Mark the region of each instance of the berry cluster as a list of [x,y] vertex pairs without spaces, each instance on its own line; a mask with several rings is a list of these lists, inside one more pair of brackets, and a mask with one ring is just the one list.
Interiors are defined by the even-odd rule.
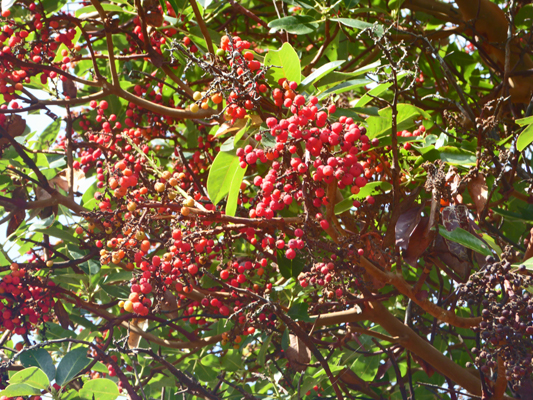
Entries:
[[[19,268],[19,264],[13,263],[10,267],[10,273],[2,277],[0,284],[0,325],[3,329],[12,330],[15,334],[22,335],[27,333],[31,330],[40,322],[45,322],[50,320],[50,311],[52,310],[54,303],[47,289],[41,285],[37,285],[30,276],[26,268]],[[49,282],[48,286],[54,286],[53,282]]]
[[531,378],[533,371],[533,297],[526,289],[533,284],[533,278],[523,274],[525,267],[513,268],[509,260],[497,261],[491,257],[487,257],[487,264],[478,272],[472,275],[467,283],[462,286],[459,291],[461,298],[472,304],[480,304],[484,307],[481,313],[482,321],[476,331],[480,332],[481,348],[471,350],[476,355],[475,362],[485,374],[496,368],[498,356],[503,359],[507,378],[515,386],[519,386],[522,380]]

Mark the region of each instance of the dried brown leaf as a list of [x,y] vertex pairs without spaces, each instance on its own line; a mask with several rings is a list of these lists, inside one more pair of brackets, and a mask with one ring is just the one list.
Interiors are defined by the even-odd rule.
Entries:
[[[55,188],[60,188],[66,192],[69,192],[70,173],[68,168],[62,171],[57,175],[49,181],[50,185]],[[74,177],[73,184],[75,192],[79,190],[79,186],[80,186],[83,179],[85,179],[85,175],[83,171],[74,169]]]
[[71,321],[66,310],[65,309],[61,301],[57,299],[54,305],[54,311],[57,317],[60,324],[64,329],[68,329],[71,324]]
[[291,334],[290,333],[289,338],[290,344],[285,353],[287,358],[294,369],[299,372],[305,371],[311,359],[311,351],[298,336]]
[[396,224],[395,229],[396,245],[405,251],[407,249],[409,244],[410,238],[412,234],[418,225],[421,219],[421,211],[423,210],[423,206],[416,206],[409,209],[400,216]]
[[77,87],[75,83],[70,79],[66,79],[68,80],[62,81],[63,93],[64,95],[70,97],[68,98],[73,99],[77,97]]
[[416,267],[418,258],[426,251],[432,242],[435,236],[435,231],[431,231],[427,232],[427,226],[429,222],[429,218],[424,216],[420,221],[416,228],[411,235],[410,238],[409,244],[407,248],[404,253],[404,260],[412,266]]
[[[14,138],[19,136],[23,134],[26,127],[26,122],[19,114],[14,114],[7,118],[5,123],[4,128],[8,135]],[[5,138],[0,138],[0,145],[5,145],[3,144],[9,143],[9,140]]]
[[[129,331],[128,344],[128,345],[130,349],[138,347],[141,339],[141,335],[131,330]],[[133,318],[131,322],[130,323],[144,331],[148,326],[148,320],[144,319],[137,318]]]
[[174,319],[179,317],[178,306],[176,298],[169,290],[164,292],[163,299],[160,303],[161,309],[166,315],[169,320]]
[[471,179],[468,183],[468,191],[473,201],[477,211],[478,215],[484,208],[488,200],[488,189],[484,175],[478,174],[475,178]]

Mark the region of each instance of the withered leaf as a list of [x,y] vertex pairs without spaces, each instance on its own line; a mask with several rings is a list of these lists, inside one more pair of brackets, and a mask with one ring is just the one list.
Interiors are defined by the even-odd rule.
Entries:
[[[16,114],[12,114],[11,116],[7,118],[4,127],[7,134],[14,138],[19,136],[23,134],[26,127],[26,122],[20,115]],[[10,142],[7,138],[0,137],[0,145],[3,145]]]
[[404,260],[412,266],[416,268],[417,261],[420,256],[426,251],[432,242],[435,236],[435,231],[431,231],[427,232],[427,226],[429,222],[429,217],[423,217],[420,221],[416,228],[411,235],[408,247],[407,248],[404,253]]
[[[139,345],[141,339],[141,335],[137,333],[132,330],[129,331],[128,344],[129,348],[137,348]],[[148,320],[144,319],[137,318],[133,318],[130,324],[135,326],[144,331],[148,326]]]
[[161,309],[165,314],[169,320],[174,319],[179,317],[178,306],[176,298],[169,290],[164,292],[163,299],[160,303]]
[[[69,188],[70,178],[70,173],[68,168],[63,170],[57,175],[49,181],[50,185],[55,188],[60,188],[66,192],[68,192]],[[80,185],[85,176],[84,172],[81,170],[76,170],[76,168],[73,172],[74,176],[73,184],[75,193],[78,190]]]
[[286,351],[286,356],[289,361],[291,365],[296,371],[300,372],[305,371],[311,359],[311,351],[297,335],[289,334],[289,340],[290,344]]
[[487,202],[488,198],[488,189],[484,175],[478,174],[475,178],[471,179],[468,183],[468,191],[473,201],[477,211],[478,215],[484,208]]
[[416,206],[409,209],[405,212],[399,217],[395,227],[396,245],[405,251],[408,247],[411,235],[418,225],[421,219],[421,211],[423,210],[423,206]]
[[60,324],[64,329],[68,329],[71,324],[68,314],[60,300],[56,300],[55,304],[54,305],[54,311],[57,317]]
[[25,213],[24,209],[17,209],[13,214],[8,224],[6,237],[11,235],[11,234],[17,230],[17,229],[22,223],[23,222],[25,217]]
[[68,98],[73,99],[77,97],[77,87],[75,83],[70,79],[66,79],[68,80],[62,81],[63,93],[64,95],[70,97]]

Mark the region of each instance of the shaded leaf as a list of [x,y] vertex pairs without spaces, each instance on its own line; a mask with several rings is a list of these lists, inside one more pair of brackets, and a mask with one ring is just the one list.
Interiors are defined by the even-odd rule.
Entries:
[[87,358],[87,348],[82,347],[69,351],[63,358],[59,364],[57,368],[56,377],[56,383],[61,386],[63,386],[75,378],[91,361]]
[[44,349],[35,349],[22,353],[19,358],[22,364],[26,367],[34,366],[40,368],[47,376],[50,382],[55,379],[56,369],[53,361],[49,353]]

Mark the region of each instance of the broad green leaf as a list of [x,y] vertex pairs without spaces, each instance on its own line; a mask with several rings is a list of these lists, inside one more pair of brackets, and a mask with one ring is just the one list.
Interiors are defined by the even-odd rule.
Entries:
[[273,29],[280,30],[285,30],[291,34],[302,35],[312,33],[318,29],[319,25],[312,16],[304,16],[296,15],[294,16],[289,16],[274,20],[268,23],[268,27]]
[[66,354],[58,365],[56,375],[56,383],[62,386],[69,382],[77,376],[91,361],[87,358],[87,350],[84,346],[73,350]]
[[102,289],[108,294],[113,297],[123,299],[127,299],[130,294],[130,290],[127,288],[123,286],[111,285],[101,285]]
[[50,382],[46,374],[40,369],[36,367],[30,367],[18,372],[12,376],[9,380],[10,384],[18,384],[23,383],[35,388],[44,390],[48,388]]
[[19,357],[21,362],[23,366],[28,367],[34,366],[40,368],[47,376],[50,382],[55,379],[56,369],[52,358],[48,352],[44,349],[40,348],[24,352]]
[[247,168],[242,168],[239,166],[235,171],[233,177],[231,178],[231,182],[229,190],[228,197],[225,210],[226,211],[226,215],[235,216],[236,210],[237,210],[239,194],[241,185],[246,172]]
[[354,362],[351,366],[351,369],[357,376],[365,381],[372,381],[378,372],[378,368],[380,364],[380,356],[375,356],[365,357],[361,354]]
[[[397,118],[397,131],[410,130],[422,122],[423,119],[430,120],[431,116],[425,111],[413,105],[401,103],[397,105],[397,109],[398,113]],[[379,111],[379,117],[370,117],[367,119],[368,127],[368,131],[367,135],[370,139],[383,137],[391,134],[392,122],[392,109],[388,107]]]
[[260,365],[264,367],[265,363],[266,354],[268,350],[268,348],[272,339],[272,335],[269,335],[263,342],[259,351],[257,360]]
[[216,205],[229,193],[232,182],[239,168],[241,170],[239,159],[235,150],[228,152],[222,151],[218,153],[210,169],[207,182],[207,190],[210,200]]
[[281,78],[285,78],[290,81],[293,81],[300,84],[301,80],[301,72],[300,59],[292,46],[288,43],[284,43],[282,47],[278,50],[270,50],[265,57],[264,62],[264,66],[274,66],[270,69],[269,73],[276,82]]
[[[392,87],[392,82],[385,82],[380,84],[371,90],[360,98],[355,105],[357,107],[362,107],[369,103],[374,98],[369,95],[378,96],[382,93],[386,91],[391,85]],[[400,80],[409,74],[407,71],[404,71],[397,74],[397,79]]]
[[308,313],[308,305],[305,301],[300,303],[296,303],[291,306],[287,313],[288,317],[289,316],[293,319],[298,321],[313,322],[317,319],[315,318],[311,318]]
[[360,87],[373,83],[373,81],[369,79],[356,79],[343,82],[329,89],[317,96],[320,100],[331,95],[336,94],[343,93],[354,89]]
[[518,151],[522,151],[530,145],[533,141],[533,123],[529,125],[520,133],[520,134],[517,140],[516,146]]
[[520,126],[524,126],[528,125],[533,124],[533,116],[528,116],[530,117],[527,117],[515,120],[514,122]]
[[379,24],[374,25],[374,24],[364,21],[355,19],[343,18],[332,18],[331,21],[339,22],[344,25],[353,28],[362,30],[363,29],[371,28],[375,30],[375,32],[378,36],[382,36],[384,32],[383,26]]
[[284,252],[278,249],[277,254],[277,262],[281,273],[283,277],[288,279],[292,277],[296,278],[304,268],[304,264],[299,257],[295,257],[295,258],[291,260],[287,259]]
[[86,400],[91,400],[95,399],[102,400],[115,400],[120,394],[119,390],[116,383],[109,379],[93,379],[85,382],[83,387],[79,393],[81,399]]
[[220,364],[225,371],[230,371],[232,372],[242,370],[244,366],[241,355],[239,351],[234,349],[235,350],[230,350],[227,354],[220,358]]
[[439,148],[439,150],[441,159],[451,164],[460,165],[471,165],[475,164],[477,159],[475,153],[459,148],[451,146],[443,146]]
[[392,186],[389,182],[381,181],[368,182],[363,188],[361,188],[359,193],[352,195],[348,198],[343,200],[335,205],[335,214],[340,214],[350,209],[353,205],[353,200],[356,199],[366,198],[367,196],[379,193],[385,192],[392,189]]
[[[96,8],[93,6],[87,6],[79,9],[75,11],[75,16],[79,18],[83,18],[85,13],[86,14],[96,12]],[[105,11],[110,12],[114,11],[115,12],[124,12],[123,8],[117,5],[109,4],[105,3],[101,3],[101,5],[104,10]]]
[[214,380],[217,376],[218,374],[217,369],[214,368],[203,364],[201,359],[197,359],[194,363],[193,370],[194,374],[196,375],[198,379],[202,381],[207,382]]
[[493,255],[491,251],[487,245],[481,240],[475,236],[471,233],[461,228],[457,228],[452,231],[447,231],[446,228],[440,225],[439,228],[439,234],[446,239],[462,245],[463,246],[486,256],[490,256]]
[[7,388],[0,392],[0,396],[12,397],[14,398],[18,396],[32,396],[41,394],[41,390],[24,383],[20,383],[16,384],[10,384]]
[[337,68],[345,62],[345,60],[337,60],[339,61],[334,61],[323,65],[317,69],[304,79],[301,83],[302,87],[313,83],[327,74]]

